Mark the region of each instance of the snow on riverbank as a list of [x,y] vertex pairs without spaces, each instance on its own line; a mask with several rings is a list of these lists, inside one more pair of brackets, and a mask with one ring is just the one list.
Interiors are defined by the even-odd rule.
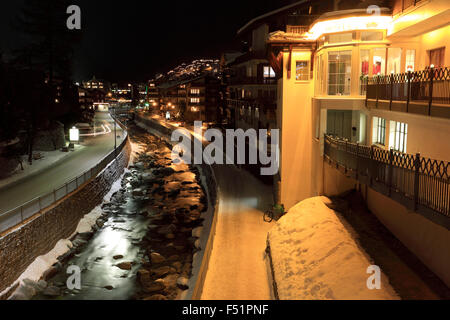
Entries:
[[367,281],[372,274],[367,274],[367,268],[373,264],[367,254],[359,247],[352,230],[340,220],[339,216],[324,204],[331,201],[323,196],[304,200],[288,212],[269,233],[269,238],[276,282],[279,296],[281,300],[389,300],[400,299],[390,285],[385,275],[381,276],[381,290],[368,290]]
[[[38,257],[34,261],[19,278],[16,282],[3,292],[0,293],[0,297],[6,294],[12,288],[18,284],[20,284],[12,296],[21,292],[22,291],[21,287],[25,285],[23,280],[30,280],[35,282],[39,281],[43,274],[55,264],[58,262],[58,258],[68,252],[73,246],[70,240],[74,236],[81,233],[90,232],[98,219],[103,214],[102,205],[99,205],[81,219],[74,234],[68,239],[60,240],[52,250],[45,255]],[[121,181],[128,170],[126,169],[122,177],[113,184],[110,191],[104,198],[104,202],[109,202],[114,194],[121,189]]]

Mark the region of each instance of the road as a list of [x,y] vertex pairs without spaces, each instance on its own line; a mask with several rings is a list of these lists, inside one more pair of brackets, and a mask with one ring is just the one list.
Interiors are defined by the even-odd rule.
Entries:
[[[102,124],[108,124],[112,132],[94,137],[86,137],[82,144],[86,147],[70,156],[59,162],[35,176],[32,176],[17,184],[11,187],[0,190],[0,215],[40,196],[49,193],[93,167],[114,149],[114,122],[111,116],[107,113],[97,113],[95,117],[96,125],[100,128]],[[117,135],[121,137],[117,141],[117,146],[123,141],[124,135],[120,127],[117,125]]]

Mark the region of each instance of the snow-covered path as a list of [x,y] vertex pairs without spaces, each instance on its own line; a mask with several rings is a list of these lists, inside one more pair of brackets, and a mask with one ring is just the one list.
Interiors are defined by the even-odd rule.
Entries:
[[215,239],[201,300],[272,300],[270,282],[264,257],[267,235],[271,225],[264,222],[262,217],[263,211],[273,204],[273,196],[270,187],[264,185],[246,171],[239,170],[231,166],[215,166],[214,170],[219,186],[219,200],[218,219]]

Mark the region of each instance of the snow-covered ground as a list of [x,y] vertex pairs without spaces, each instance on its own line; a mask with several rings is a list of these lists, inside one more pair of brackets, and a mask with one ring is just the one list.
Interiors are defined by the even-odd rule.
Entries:
[[[65,158],[74,154],[74,152],[64,153],[59,150],[48,152],[34,152],[41,154],[43,158],[39,160],[33,160],[33,164],[31,166],[28,162],[28,156],[22,156],[24,171],[21,168],[19,164],[17,168],[12,175],[7,178],[0,180],[0,188],[5,187],[9,185],[48,168],[52,167],[56,163],[64,159]],[[75,153],[83,149],[84,147],[76,144],[75,149]]]
[[324,197],[317,197],[303,201],[289,211],[269,232],[269,237],[275,277],[280,300],[396,300],[400,298],[391,287],[387,278],[383,273],[381,277],[381,290],[369,290],[367,284],[368,279],[372,275],[367,273],[368,267],[373,265],[370,258],[358,244],[351,227],[341,220],[337,213],[325,206],[330,200]]

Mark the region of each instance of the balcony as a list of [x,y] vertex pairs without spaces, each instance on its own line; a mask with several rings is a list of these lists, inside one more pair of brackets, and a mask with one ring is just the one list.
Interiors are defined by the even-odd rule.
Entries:
[[276,78],[271,78],[251,77],[236,77],[238,76],[229,78],[228,83],[230,85],[276,85],[278,82]]
[[366,87],[367,91],[366,105],[370,108],[381,109],[445,118],[450,118],[450,68],[447,67],[443,68],[429,68],[421,71],[398,74],[394,74],[383,76],[377,76],[367,79]]
[[449,162],[430,159],[415,155],[401,153],[393,150],[389,151],[375,147],[360,145],[327,135],[324,146],[325,158],[331,163],[336,164],[336,168],[340,170],[345,174],[378,192],[387,196],[418,213],[450,230],[450,171]]

